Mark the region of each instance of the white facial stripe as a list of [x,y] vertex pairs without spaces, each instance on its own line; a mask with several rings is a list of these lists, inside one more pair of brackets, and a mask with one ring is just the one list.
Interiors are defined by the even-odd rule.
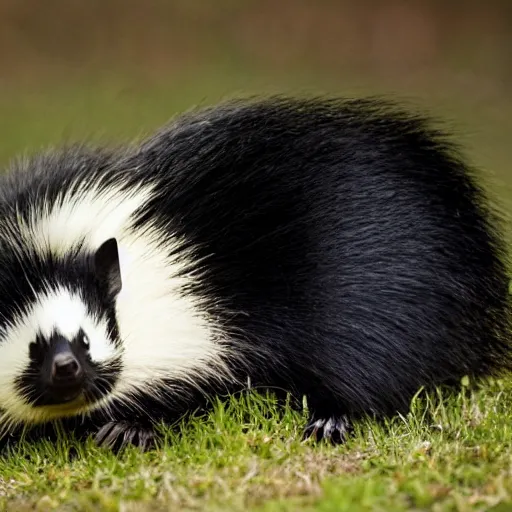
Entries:
[[70,340],[77,336],[87,316],[85,306],[81,300],[76,297],[73,297],[69,291],[63,289],[52,292],[45,297],[41,299],[34,309],[28,320],[35,330],[38,328],[43,336],[48,338],[56,331],[65,337]]
[[108,335],[108,329],[105,321],[99,322],[90,316],[82,300],[76,295],[65,289],[61,288],[46,295],[35,307],[29,320],[35,330],[38,326],[44,337],[49,337],[55,331],[71,341],[83,330],[89,340],[89,352],[93,362],[103,362],[114,357],[116,350],[115,345],[110,342]]

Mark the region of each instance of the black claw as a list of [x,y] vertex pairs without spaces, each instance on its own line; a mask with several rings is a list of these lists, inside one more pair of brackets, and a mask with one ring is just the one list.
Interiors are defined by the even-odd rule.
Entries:
[[152,427],[135,423],[131,423],[127,421],[121,421],[119,422],[110,422],[101,427],[95,436],[95,441],[98,446],[107,448],[118,451],[130,445],[136,446],[143,451],[147,451],[154,446],[156,439],[155,433]]
[[311,438],[318,442],[322,440],[325,440],[334,444],[343,444],[346,440],[351,428],[349,420],[345,416],[337,417],[332,416],[326,419],[318,419],[312,418],[306,427],[302,438],[307,439]]

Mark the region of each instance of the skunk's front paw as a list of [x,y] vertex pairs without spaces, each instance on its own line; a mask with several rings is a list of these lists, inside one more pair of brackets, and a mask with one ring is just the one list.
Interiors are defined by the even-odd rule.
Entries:
[[326,419],[321,418],[319,419],[312,418],[304,430],[304,439],[312,438],[317,441],[321,441],[323,439],[332,443],[333,444],[341,444],[345,442],[351,429],[350,422],[346,416],[336,417],[338,416],[333,416]]
[[105,447],[118,451],[127,446],[132,445],[137,447],[143,451],[149,450],[155,447],[156,439],[156,435],[154,429],[150,426],[135,422],[124,421],[111,421],[102,426],[96,434],[94,440],[98,446]]

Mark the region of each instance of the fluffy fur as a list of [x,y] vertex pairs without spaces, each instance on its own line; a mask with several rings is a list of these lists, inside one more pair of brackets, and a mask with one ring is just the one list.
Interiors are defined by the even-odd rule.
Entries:
[[[70,429],[86,425],[100,443],[146,445],[160,420],[169,423],[204,403],[206,396],[243,389],[249,377],[254,386],[284,389],[299,398],[306,395],[312,416],[305,435],[342,440],[352,419],[365,414],[386,415],[405,410],[420,387],[455,382],[465,375],[480,377],[510,369],[508,263],[498,220],[456,149],[424,119],[379,100],[271,99],[228,103],[183,115],[144,142],[118,151],[78,148],[46,153],[16,164],[0,182],[0,419],[4,432],[65,418]],[[55,399],[43,375],[48,351],[64,344],[85,370],[85,379],[73,400]]]

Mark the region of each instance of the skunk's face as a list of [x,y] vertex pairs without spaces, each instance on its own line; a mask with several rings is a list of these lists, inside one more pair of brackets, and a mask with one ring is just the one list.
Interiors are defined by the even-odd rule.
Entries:
[[[1,325],[0,336],[0,427],[20,423],[36,423],[66,416],[72,416],[89,411],[103,404],[115,384],[121,369],[121,346],[118,338],[115,316],[115,299],[121,287],[121,281],[116,241],[110,238],[94,254],[78,255],[66,261],[47,259],[35,265],[37,270],[27,274],[20,267],[12,282],[12,290],[4,289],[0,304]],[[32,290],[31,299],[26,301],[26,294],[16,291],[15,286],[21,289],[28,285]]]

